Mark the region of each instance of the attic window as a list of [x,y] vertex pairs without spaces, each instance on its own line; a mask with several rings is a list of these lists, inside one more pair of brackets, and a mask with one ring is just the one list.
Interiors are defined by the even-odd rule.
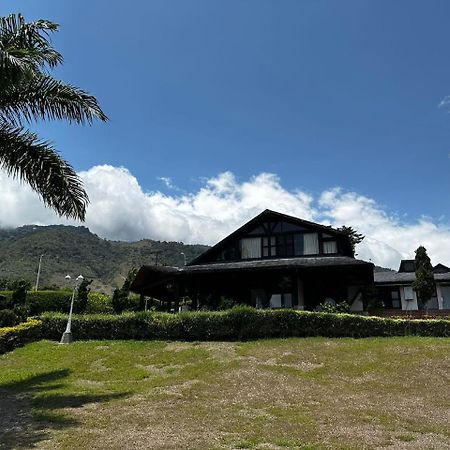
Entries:
[[241,259],[248,259],[261,258],[261,237],[256,237],[254,238],[245,238],[240,240],[241,248]]
[[319,253],[319,248],[318,233],[307,233],[303,234],[294,234],[294,252],[295,256],[314,255]]

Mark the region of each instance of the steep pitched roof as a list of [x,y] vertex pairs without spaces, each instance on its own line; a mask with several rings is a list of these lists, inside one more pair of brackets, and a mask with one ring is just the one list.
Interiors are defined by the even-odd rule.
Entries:
[[316,223],[281,213],[267,209],[262,212],[236,230],[200,255],[189,263],[189,266],[204,263],[208,256],[214,254],[219,249],[229,242],[238,237],[246,232],[251,230],[260,223],[264,221],[277,220],[281,221],[282,220],[303,227],[322,231],[332,235],[347,238],[347,234],[332,227]]
[[439,263],[433,267],[433,272],[436,273],[446,273],[450,272],[450,268],[440,263]]

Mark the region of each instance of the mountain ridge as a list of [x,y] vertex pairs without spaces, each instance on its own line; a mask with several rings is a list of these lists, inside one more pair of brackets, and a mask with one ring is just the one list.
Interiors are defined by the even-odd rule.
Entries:
[[40,282],[40,286],[51,285],[61,287],[67,284],[65,277],[68,273],[73,277],[81,274],[87,278],[94,280],[92,285],[93,289],[109,293],[116,287],[123,283],[123,278],[132,267],[139,267],[144,264],[157,264],[180,266],[184,265],[184,252],[188,262],[210,247],[203,245],[196,245],[147,239],[131,242],[106,240],[91,232],[87,227],[67,225],[26,225],[18,228],[0,229],[0,278],[23,278],[35,283],[40,255],[44,255],[42,259]]

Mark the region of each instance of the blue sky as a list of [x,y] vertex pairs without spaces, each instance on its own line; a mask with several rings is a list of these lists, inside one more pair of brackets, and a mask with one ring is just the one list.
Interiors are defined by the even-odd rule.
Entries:
[[53,139],[62,153],[80,172],[101,164],[125,167],[137,178],[144,191],[167,190],[157,177],[169,177],[186,193],[198,189],[202,180],[230,170],[240,181],[263,172],[276,173],[287,190],[299,189],[314,195],[336,186],[373,198],[386,210],[409,221],[424,215],[448,225],[450,129],[450,108],[438,108],[440,101],[450,93],[450,3],[446,1],[322,1],[318,0],[272,1],[197,1],[82,1],[74,2],[22,0],[2,2],[1,14],[20,11],[29,19],[48,18],[61,24],[61,31],[52,38],[56,47],[64,54],[65,62],[56,75],[97,95],[111,122],[84,128],[57,123],[34,125],[43,137]]

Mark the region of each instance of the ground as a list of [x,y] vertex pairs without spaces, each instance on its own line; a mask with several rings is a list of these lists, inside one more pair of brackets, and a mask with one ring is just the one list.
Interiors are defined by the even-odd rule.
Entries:
[[107,341],[78,342],[68,347],[47,341],[32,344],[0,357],[0,448],[77,449],[295,449],[450,449],[450,339],[409,337],[405,338],[343,339],[312,338],[308,339],[267,340],[243,343],[206,343]]

